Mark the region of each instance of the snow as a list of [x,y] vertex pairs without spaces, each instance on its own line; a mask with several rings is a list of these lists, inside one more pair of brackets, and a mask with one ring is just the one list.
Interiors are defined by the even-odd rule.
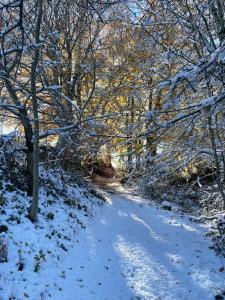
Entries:
[[59,85],[52,85],[51,86],[47,86],[46,85],[45,90],[60,90],[63,88]]
[[207,98],[201,101],[201,105],[204,107],[211,106],[215,103],[215,99],[217,99],[213,96],[208,98]]
[[[11,273],[16,262],[16,247],[11,243],[10,252],[9,263],[0,264],[1,271],[0,284],[0,300],[6,300],[10,293],[17,299],[50,299],[59,300],[64,299],[89,300],[144,299],[190,299],[213,299],[219,289],[223,289],[225,277],[223,272],[219,272],[222,262],[209,247],[210,241],[205,238],[206,227],[189,221],[188,216],[181,216],[175,211],[163,211],[141,197],[127,190],[119,190],[114,193],[106,192],[108,203],[100,208],[97,215],[91,222],[86,222],[87,226],[85,230],[76,231],[75,223],[68,221],[68,213],[63,206],[55,204],[58,211],[53,221],[46,221],[42,216],[37,227],[24,221],[20,232],[16,231],[17,225],[13,234],[17,233],[16,242],[20,241],[26,256],[26,263],[23,271]],[[70,237],[70,241],[66,241],[68,252],[56,247],[55,243],[58,239],[47,240],[45,234],[52,226]],[[42,248],[46,254],[46,262],[41,261],[39,271],[35,273],[33,269],[33,253],[37,253]],[[33,246],[26,253],[26,242]],[[82,196],[80,192],[79,196],[82,202]],[[53,253],[48,254],[47,249]],[[67,208],[71,212],[72,208]]]
[[[0,208],[1,217],[0,221],[0,225],[7,225],[8,229],[7,235],[9,248],[8,263],[0,263],[0,300],[14,299],[18,300],[27,298],[32,299],[49,299],[51,292],[56,289],[59,291],[58,280],[62,274],[62,266],[65,255],[76,242],[76,237],[79,230],[84,229],[92,217],[93,213],[102,202],[93,196],[87,188],[82,188],[74,184],[74,186],[67,186],[67,198],[59,197],[47,194],[47,190],[41,189],[40,210],[38,222],[34,224],[30,222],[28,218],[24,214],[29,206],[29,199],[21,192],[16,191],[4,193],[4,197],[8,203],[3,209]],[[22,271],[17,270],[22,263],[23,267]]]

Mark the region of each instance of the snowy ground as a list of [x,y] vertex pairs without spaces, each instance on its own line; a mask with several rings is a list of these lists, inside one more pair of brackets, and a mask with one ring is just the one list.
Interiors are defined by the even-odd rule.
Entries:
[[[26,299],[37,300],[41,299],[68,300],[92,300],[145,299],[202,300],[213,299],[219,290],[225,287],[225,273],[218,270],[222,267],[222,262],[209,247],[209,241],[205,237],[205,228],[189,221],[187,217],[183,217],[174,212],[164,211],[148,204],[142,198],[123,191],[123,193],[108,193],[108,204],[101,207],[97,217],[88,224],[87,228],[73,238],[70,230],[70,241],[72,247],[60,252],[60,257],[48,256],[45,262],[41,262],[40,270],[35,273],[30,265],[26,266],[24,270],[12,276],[5,269],[0,278],[0,286],[4,288],[0,294],[0,300],[17,299]],[[9,293],[10,289],[15,298],[5,298]],[[41,233],[35,243],[41,244]],[[26,237],[29,241],[29,228],[27,227]],[[65,217],[65,232],[68,225]],[[8,293],[3,293],[5,288]],[[0,264],[1,269],[4,264]]]
[[[101,199],[94,196],[94,190],[74,184],[74,186],[68,185],[64,191],[63,196],[57,196],[49,193],[47,188],[41,189],[38,222],[33,224],[27,217],[27,210],[30,205],[30,199],[22,192],[18,190],[10,191],[12,185],[8,184],[9,188],[5,188],[3,193],[4,199],[0,194],[0,200],[5,199],[5,205],[0,204],[0,225],[6,225],[8,229],[6,233],[0,233],[0,238],[7,242],[8,246],[8,262],[0,263],[0,300],[18,300],[29,299],[33,300],[52,299],[51,294],[54,290],[58,292],[62,291],[62,286],[59,285],[60,279],[66,277],[63,271],[64,260],[67,255],[76,246],[78,233],[86,228],[96,213],[99,207],[104,203]],[[57,186],[60,189],[60,180]],[[0,247],[0,257],[2,256]]]

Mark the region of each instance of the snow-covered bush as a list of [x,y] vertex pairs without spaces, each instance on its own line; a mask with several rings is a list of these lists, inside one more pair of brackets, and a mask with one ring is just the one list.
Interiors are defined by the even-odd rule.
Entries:
[[8,249],[7,240],[5,236],[5,234],[1,234],[0,237],[0,263],[5,262],[9,261],[8,260]]
[[213,243],[212,247],[216,252],[217,254],[222,256],[225,257],[225,215],[220,215],[222,216],[219,216],[214,220],[211,228],[208,234],[212,239]]
[[195,150],[185,153],[185,143],[183,146],[183,151],[179,150],[180,146],[175,149],[175,144],[171,149],[168,144],[162,152],[153,157],[150,157],[150,162],[146,164],[148,157],[143,160],[142,168],[139,168],[136,172],[139,176],[139,185],[142,191],[148,195],[152,200],[163,201],[163,195],[167,194],[166,200],[170,199],[174,202],[178,202],[187,211],[207,215],[211,215],[223,209],[223,199],[218,189],[218,180],[219,178],[214,164],[212,158],[207,156],[203,153],[195,153]]
[[2,179],[11,183],[11,188],[18,188],[22,190],[26,190],[25,175],[25,165],[24,150],[22,146],[19,141],[18,134],[17,132],[13,132],[7,135],[1,135],[0,138],[0,174]]

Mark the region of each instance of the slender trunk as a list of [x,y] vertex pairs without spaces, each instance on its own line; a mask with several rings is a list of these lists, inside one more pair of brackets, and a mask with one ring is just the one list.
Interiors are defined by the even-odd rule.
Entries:
[[[127,150],[128,156],[128,172],[131,173],[133,168],[133,143],[132,139],[133,133],[133,128],[129,128],[129,138]],[[134,103],[134,97],[132,96],[130,104],[130,119],[128,114],[127,118],[127,122],[129,126],[133,126],[134,122],[134,108],[135,110]]]
[[[149,134],[146,139],[146,146],[147,150],[150,150],[151,156],[155,156],[155,152],[153,150],[153,138],[152,134]],[[152,91],[150,91],[148,102],[148,110],[151,111],[153,110],[153,101],[152,96],[153,98]],[[147,119],[146,126],[147,128],[145,129],[149,130],[151,126],[152,121],[151,123],[150,117],[148,121]]]
[[[157,152],[157,142],[155,141],[156,139],[156,134],[152,133],[148,135],[146,139],[146,148],[148,152],[149,150],[151,157],[152,157],[156,156]],[[153,98],[152,87],[151,88],[152,78],[149,83],[149,87],[150,91],[148,99],[148,109],[149,111],[153,111],[154,108],[159,110],[160,108],[161,95],[160,93],[158,94],[156,102],[154,107]],[[146,124],[147,130],[149,130],[152,125],[152,122],[150,117]],[[149,161],[146,163],[149,164]]]
[[31,124],[28,125],[24,124],[23,125],[25,133],[26,147],[27,148],[26,153],[26,166],[25,173],[27,188],[27,194],[28,196],[32,196],[33,194],[33,144],[32,140],[33,136],[33,130]]
[[77,101],[77,105],[79,108],[80,110],[82,105],[81,94],[81,73],[82,75],[81,71],[82,71],[80,66],[78,66],[77,75],[76,93]]
[[35,47],[34,58],[32,63],[31,76],[31,87],[32,103],[33,109],[34,125],[33,148],[33,197],[29,216],[32,221],[37,220],[38,206],[39,192],[39,125],[38,106],[38,102],[36,92],[36,71],[39,60],[40,52],[40,31],[42,16],[42,0],[38,0],[38,12],[36,28],[35,37]]

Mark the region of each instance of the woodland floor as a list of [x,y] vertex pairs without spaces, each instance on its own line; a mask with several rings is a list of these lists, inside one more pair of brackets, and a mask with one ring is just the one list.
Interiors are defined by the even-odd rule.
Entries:
[[107,193],[108,203],[103,207],[97,219],[90,224],[86,231],[81,233],[78,244],[71,251],[65,259],[64,264],[67,275],[61,284],[63,291],[54,295],[54,300],[65,299],[84,300],[93,299],[97,300],[140,299],[205,299],[213,299],[219,290],[224,288],[224,273],[219,271],[222,265],[221,261],[209,247],[209,242],[205,237],[205,228],[189,221],[187,216],[180,216],[176,213],[164,211],[153,206],[137,195],[125,190],[120,185],[114,185],[114,190]]

